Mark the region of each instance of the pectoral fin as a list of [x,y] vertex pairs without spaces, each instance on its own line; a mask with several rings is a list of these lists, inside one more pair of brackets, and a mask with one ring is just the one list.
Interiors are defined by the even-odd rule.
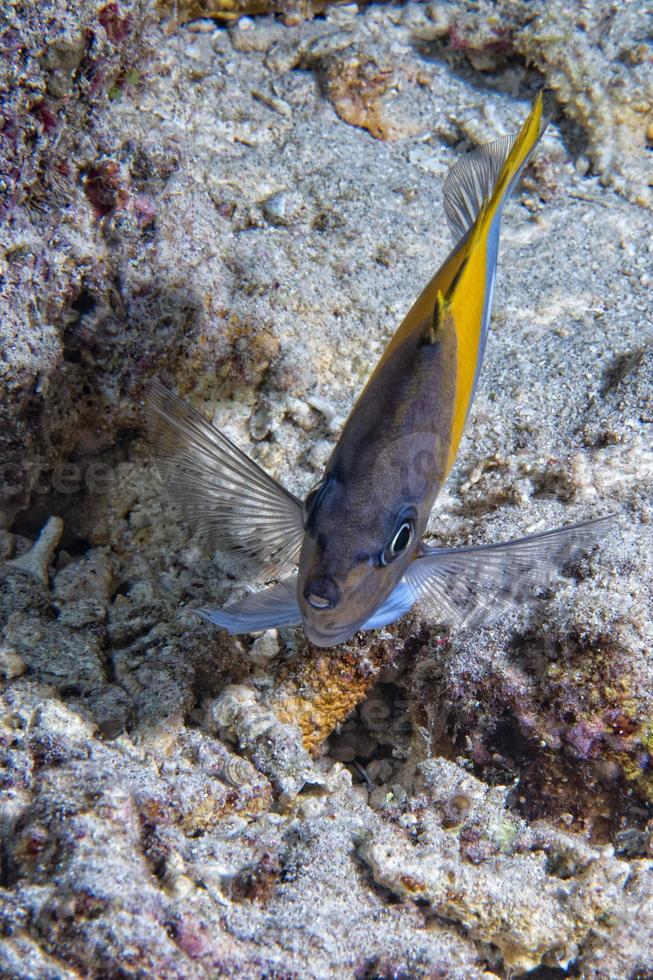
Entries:
[[494,624],[516,606],[549,584],[565,563],[582,555],[606,535],[616,515],[609,516],[499,544],[455,549],[426,548],[424,555],[413,561],[402,581],[411,589],[415,601],[419,601],[430,613],[453,626],[477,628]]
[[293,576],[266,589],[252,593],[240,601],[216,610],[203,608],[194,610],[205,619],[226,630],[232,635],[278,628],[300,624],[302,619],[296,597],[297,577]]
[[162,475],[187,522],[200,532],[211,547],[222,552],[259,581],[268,581],[288,573],[297,563],[303,535],[301,502],[270,476],[195,410],[161,385],[154,385],[147,398],[147,413],[150,433]]
[[367,630],[376,629],[391,624],[407,613],[415,603],[416,599],[412,590],[405,581],[401,580],[390,594],[360,629]]

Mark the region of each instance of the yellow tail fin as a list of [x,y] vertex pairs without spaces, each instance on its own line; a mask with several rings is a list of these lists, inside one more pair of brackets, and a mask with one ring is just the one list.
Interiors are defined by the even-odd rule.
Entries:
[[543,97],[539,93],[506,158],[487,201],[482,204],[462,250],[462,259],[458,273],[451,283],[445,297],[445,314],[455,330],[457,346],[456,395],[447,470],[453,464],[473,397],[482,359],[490,318],[499,234],[498,218],[504,203],[516,184],[534,148],[543,132]]
[[522,126],[500,172],[491,195],[477,217],[474,231],[469,242],[469,251],[472,252],[474,240],[483,235],[497,210],[510,194],[519,178],[530,156],[546,127],[546,120],[543,121],[543,96],[541,91],[537,96],[529,114]]

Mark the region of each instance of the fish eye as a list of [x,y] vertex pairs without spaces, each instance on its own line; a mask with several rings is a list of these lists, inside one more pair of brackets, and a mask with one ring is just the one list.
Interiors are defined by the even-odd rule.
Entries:
[[390,542],[383,551],[380,557],[380,561],[383,566],[387,565],[405,551],[412,542],[414,533],[414,521],[411,519],[403,519],[393,534]]
[[304,527],[306,528],[313,515],[318,504],[330,480],[330,475],[325,475],[308,493],[302,505],[302,516]]

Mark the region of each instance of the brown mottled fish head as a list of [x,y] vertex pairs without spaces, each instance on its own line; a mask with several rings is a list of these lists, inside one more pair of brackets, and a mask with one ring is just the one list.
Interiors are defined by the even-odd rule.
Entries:
[[384,502],[370,490],[369,471],[364,463],[360,468],[368,473],[368,479],[343,478],[330,469],[308,495],[304,504],[305,533],[299,564],[297,597],[307,635],[317,646],[330,646],[346,641],[369,620],[373,613],[393,590],[403,575],[414,554],[429,515],[421,513],[420,500],[408,500],[400,496]]

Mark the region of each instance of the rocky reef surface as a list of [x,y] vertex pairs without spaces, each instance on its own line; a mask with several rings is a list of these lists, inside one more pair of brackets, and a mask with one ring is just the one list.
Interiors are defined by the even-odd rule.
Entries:
[[[653,535],[651,531],[653,380],[651,167],[653,70],[645,4],[531,2],[353,5],[219,1],[170,3],[14,3],[0,14],[2,117],[0,128],[0,786],[0,974],[14,978],[131,977],[517,977],[644,978],[653,964]],[[181,525],[154,472],[143,430],[142,395],[154,377],[168,382],[299,495],[315,481],[356,395],[404,312],[449,249],[441,186],[451,164],[474,145],[516,130],[541,85],[550,89],[552,124],[505,216],[493,322],[481,382],[455,469],[434,510],[430,532],[445,546],[494,541],[612,511],[620,515],[605,544],[499,629],[454,633],[417,612],[383,632],[361,634],[336,651],[316,650],[295,629],[233,639],[199,620],[191,609],[237,598],[246,588]]]

